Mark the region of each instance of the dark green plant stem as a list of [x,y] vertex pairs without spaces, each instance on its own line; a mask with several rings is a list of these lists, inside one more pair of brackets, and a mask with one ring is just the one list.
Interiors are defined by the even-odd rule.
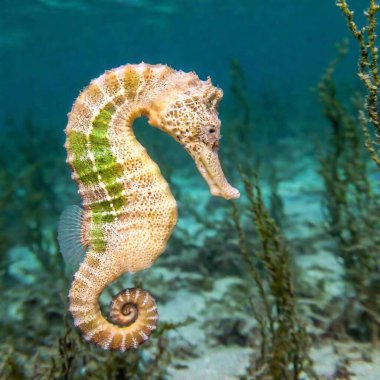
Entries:
[[[364,110],[360,111],[360,119],[364,133],[365,139],[365,144],[373,160],[380,169],[380,160],[378,144],[380,143],[380,118],[378,112],[380,78],[378,68],[378,53],[376,29],[377,25],[377,13],[380,9],[380,5],[376,4],[376,0],[369,0],[369,7],[365,13],[367,20],[367,24],[360,29],[354,21],[354,12],[350,9],[346,0],[338,0],[336,3],[343,13],[346,18],[348,27],[352,34],[359,44],[360,51],[358,76],[367,90],[367,94],[364,107],[368,117],[365,116]],[[373,125],[375,136],[375,140],[371,140],[371,135],[368,129],[368,123]]]
[[[323,196],[323,208],[325,215],[327,231],[337,244],[333,252],[342,260],[346,285],[349,290],[354,293],[353,299],[346,299],[346,309],[359,305],[365,308],[367,322],[363,322],[362,316],[358,314],[356,323],[370,331],[373,347],[377,346],[378,324],[378,318],[374,317],[378,312],[379,308],[378,302],[373,295],[376,282],[380,280],[376,275],[378,271],[378,249],[380,242],[377,231],[380,227],[379,204],[373,193],[368,175],[366,153],[362,143],[360,128],[361,121],[351,115],[350,110],[339,101],[333,79],[333,75],[337,64],[346,53],[348,47],[344,44],[338,46],[338,56],[327,68],[318,86],[320,101],[323,107],[323,111],[332,129],[324,152],[320,154],[320,168],[319,172],[323,180],[325,188]],[[342,327],[348,328],[348,323],[344,322],[347,309],[342,314]],[[355,107],[360,103],[357,97],[352,100]]]
[[[232,218],[237,231],[240,250],[247,264],[248,270],[251,275],[258,290],[259,300],[252,301],[254,316],[258,323],[261,338],[260,347],[260,357],[253,360],[249,372],[255,379],[292,380],[300,379],[301,374],[307,372],[312,379],[318,379],[312,368],[312,364],[308,352],[310,344],[304,325],[297,315],[295,294],[293,288],[290,268],[288,247],[276,223],[265,206],[257,174],[251,172],[249,177],[246,173],[241,173],[248,201],[248,220],[255,226],[258,248],[251,252],[248,243],[248,238],[242,225],[238,207],[234,204],[232,210]],[[257,269],[258,263],[263,267],[262,271]]]

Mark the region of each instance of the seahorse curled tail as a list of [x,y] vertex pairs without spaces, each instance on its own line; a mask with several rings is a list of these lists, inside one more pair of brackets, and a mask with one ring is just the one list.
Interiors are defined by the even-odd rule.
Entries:
[[149,293],[141,289],[136,288],[126,289],[114,296],[111,302],[109,316],[112,323],[104,318],[99,307],[98,299],[104,288],[114,281],[117,277],[114,271],[103,267],[92,253],[88,252],[85,259],[76,273],[69,293],[70,305],[69,309],[74,319],[74,323],[82,332],[85,339],[93,342],[105,349],[113,349],[124,351],[128,348],[136,348],[147,339],[156,327],[158,316],[156,303]]

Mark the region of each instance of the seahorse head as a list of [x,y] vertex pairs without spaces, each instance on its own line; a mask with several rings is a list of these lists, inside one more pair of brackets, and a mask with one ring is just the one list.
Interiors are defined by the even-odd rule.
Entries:
[[201,174],[208,184],[212,195],[219,196],[229,199],[237,198],[241,195],[238,190],[231,186],[226,179],[219,160],[218,153],[221,135],[220,130],[221,123],[217,111],[218,105],[223,95],[223,91],[212,85],[211,80],[202,81],[193,73],[186,73],[180,72],[181,77],[169,96],[159,106],[159,116],[154,117],[153,123],[169,134],[182,145],[194,160]]

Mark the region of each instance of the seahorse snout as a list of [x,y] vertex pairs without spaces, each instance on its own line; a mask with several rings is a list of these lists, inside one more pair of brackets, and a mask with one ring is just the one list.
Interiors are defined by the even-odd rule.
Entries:
[[214,196],[219,196],[224,198],[227,200],[240,198],[240,191],[235,188],[229,185],[229,187],[228,191],[221,192],[219,189],[210,189],[211,194]]
[[217,152],[207,148],[208,147],[204,147],[200,152],[198,156],[194,158],[199,171],[209,186],[211,194],[214,196],[218,196],[222,197],[226,199],[235,199],[240,197],[240,192],[235,188],[229,184],[223,172],[219,159]]

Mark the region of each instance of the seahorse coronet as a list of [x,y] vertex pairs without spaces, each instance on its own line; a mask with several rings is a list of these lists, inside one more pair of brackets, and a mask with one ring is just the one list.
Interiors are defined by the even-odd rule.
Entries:
[[82,200],[83,214],[79,212],[81,226],[80,243],[88,249],[75,275],[69,292],[70,310],[75,324],[81,331],[84,338],[103,348],[123,351],[136,347],[148,339],[158,321],[157,305],[153,297],[143,289],[131,288],[118,293],[112,300],[108,319],[102,315],[98,299],[104,288],[126,272],[136,272],[150,267],[164,250],[177,221],[177,206],[169,187],[159,169],[135,137],[132,126],[134,119],[142,115],[147,116],[149,124],[169,134],[184,147],[193,158],[200,172],[208,184],[212,194],[228,199],[237,198],[240,194],[226,180],[219,162],[218,153],[220,134],[220,122],[217,111],[218,104],[223,95],[222,91],[212,85],[210,77],[205,81],[200,80],[196,74],[177,71],[165,65],[152,65],[141,63],[122,66],[108,71],[92,81],[78,96],[68,116],[66,147],[68,154],[67,161],[72,170],[72,177],[77,183]]

